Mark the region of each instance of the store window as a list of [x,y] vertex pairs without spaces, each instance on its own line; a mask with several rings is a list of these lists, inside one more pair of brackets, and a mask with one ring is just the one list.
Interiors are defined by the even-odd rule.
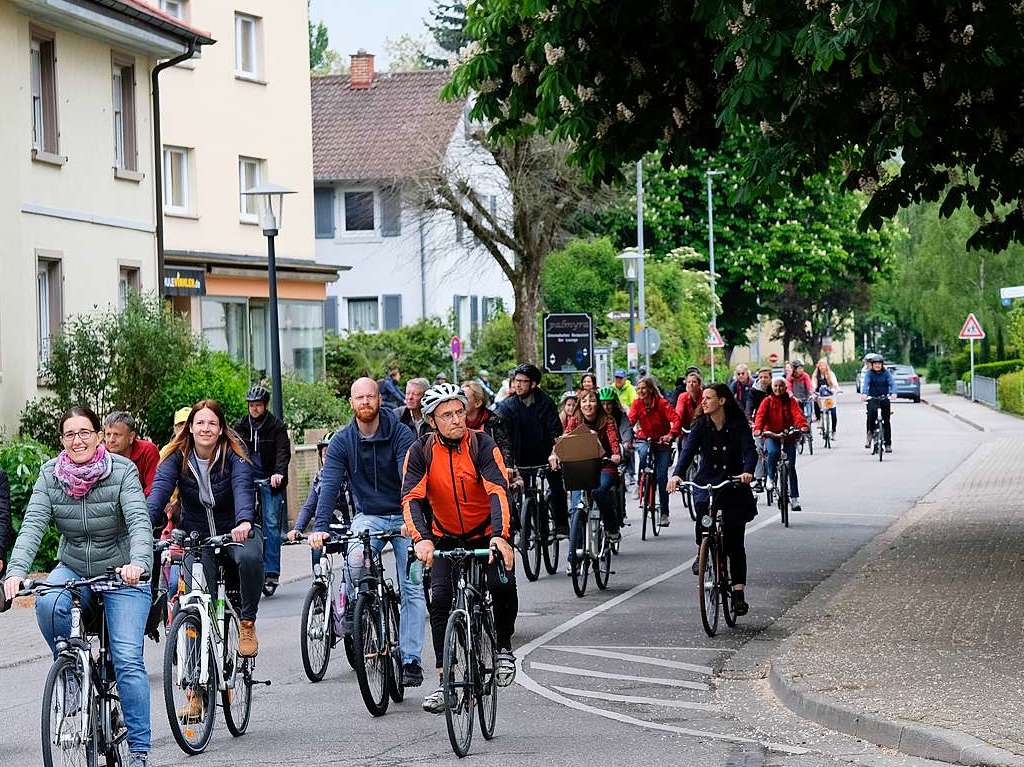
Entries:
[[234,359],[241,362],[247,362],[247,307],[245,299],[204,297],[201,306],[202,331],[210,350],[226,352]]

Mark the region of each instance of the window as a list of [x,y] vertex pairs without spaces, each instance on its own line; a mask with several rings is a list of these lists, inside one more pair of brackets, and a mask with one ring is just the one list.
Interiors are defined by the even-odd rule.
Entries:
[[183,214],[188,212],[190,206],[189,183],[189,160],[190,150],[182,147],[164,147],[163,154],[163,173],[164,207],[165,212]]
[[58,149],[57,110],[55,72],[55,50],[53,38],[44,33],[33,30],[31,45],[30,85],[32,104],[32,146],[35,151],[56,154]]
[[344,193],[344,212],[345,228],[346,232],[375,232],[374,193],[370,191],[353,191]]
[[455,330],[455,334],[459,336],[462,341],[464,346],[468,347],[471,342],[471,326],[470,303],[470,296],[465,296],[455,295],[453,298],[453,323]]
[[251,222],[258,222],[259,202],[255,196],[247,196],[241,193],[260,185],[262,176],[262,160],[240,156],[238,165],[239,173],[239,183],[240,213],[242,221]]
[[314,192],[315,238],[333,238],[335,234],[334,207],[335,201],[334,187],[317,187]]
[[234,359],[240,362],[246,362],[247,320],[247,308],[245,299],[232,300],[219,298],[203,297],[201,304],[201,316],[202,332],[211,350],[227,352]]
[[348,328],[350,332],[361,331],[371,332],[379,330],[378,298],[351,298],[347,300],[348,310]]
[[121,64],[115,62],[112,69],[113,126],[114,140],[114,157],[115,167],[127,170],[137,170],[135,99],[135,65]]
[[382,295],[383,303],[383,329],[388,330],[399,329],[402,325],[402,295]]
[[481,324],[484,325],[499,314],[504,311],[501,297],[482,297],[482,307]]
[[236,75],[254,79],[260,77],[259,58],[259,30],[260,20],[255,17],[235,13],[235,67]]
[[119,309],[124,310],[127,305],[128,298],[130,293],[141,293],[140,273],[138,268],[122,266],[119,270],[119,287],[118,291],[119,303]]
[[37,263],[37,326],[38,360],[40,367],[49,360],[52,346],[52,339],[59,333],[62,321],[62,294],[61,261],[55,258],[38,258]]
[[186,6],[187,0],[160,0],[159,5],[161,10],[173,17],[182,20],[187,20]]
[[[279,305],[279,332],[281,361],[283,369],[307,381],[322,380],[324,376],[325,359],[324,354],[324,307],[321,301],[280,300]],[[249,314],[250,366],[259,377],[266,377],[269,371],[270,354],[269,349],[269,325],[268,302],[261,299],[250,299],[249,304]]]

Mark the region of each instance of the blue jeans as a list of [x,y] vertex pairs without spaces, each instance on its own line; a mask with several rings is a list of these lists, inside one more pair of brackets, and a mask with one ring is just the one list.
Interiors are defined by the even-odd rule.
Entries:
[[[125,586],[102,595],[108,632],[108,638],[125,724],[127,728],[129,749],[133,753],[148,753],[151,745],[150,688],[143,653],[144,634],[151,603],[150,586]],[[53,590],[37,598],[35,606],[37,622],[44,638],[56,658],[56,641],[58,637],[68,638],[71,630],[71,614],[72,600],[69,592]],[[74,571],[60,563],[47,578],[47,582],[58,583],[81,578]],[[82,588],[82,607],[87,610],[92,601],[91,591]]]
[[[396,563],[401,596],[401,604],[399,642],[402,653],[403,664],[411,662],[421,662],[424,627],[427,615],[424,589],[422,584],[415,584],[406,575],[408,551],[412,539],[400,536],[391,541]],[[358,514],[353,521],[350,532],[357,534],[367,530],[371,532],[399,532],[404,521],[402,514],[375,516],[377,515]],[[361,576],[362,546],[357,542],[349,542],[347,581],[349,585],[349,600],[355,600],[355,589]],[[371,545],[374,551],[379,552],[384,548],[385,542],[379,539],[373,539]]]
[[[654,474],[658,489],[661,514],[667,516],[669,512],[669,494],[667,490],[668,471],[671,458],[670,446],[660,445],[654,449]],[[650,447],[650,441],[638,441],[636,447],[640,465],[642,468]]]
[[[795,442],[789,442],[784,446],[789,462],[789,476],[790,498],[799,498],[799,492],[796,468],[796,459],[797,451]],[[765,445],[767,456],[767,469],[769,478],[774,476],[779,459],[780,451],[780,441],[772,438],[765,438]]]
[[284,494],[278,490],[273,489],[268,485],[259,485],[260,501],[263,518],[264,550],[263,552],[264,570],[267,574],[280,574],[281,546],[281,517],[284,506]]
[[[600,477],[599,485],[592,490],[592,495],[601,513],[602,519],[607,533],[617,533],[619,529],[619,521],[617,512],[615,507],[613,494],[617,483],[617,475],[602,471]],[[572,543],[567,553],[567,562],[571,563],[572,554],[574,550],[583,547],[584,533],[586,526],[586,520],[579,507],[582,500],[582,491],[571,491],[570,528],[570,539]]]

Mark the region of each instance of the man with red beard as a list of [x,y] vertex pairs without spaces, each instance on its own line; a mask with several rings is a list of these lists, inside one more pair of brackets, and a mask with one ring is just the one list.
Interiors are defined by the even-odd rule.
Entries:
[[[348,481],[354,502],[352,532],[400,532],[404,521],[402,507],[402,473],[406,454],[415,440],[412,431],[388,408],[381,409],[381,400],[377,384],[372,378],[361,378],[352,383],[350,401],[354,417],[348,426],[335,433],[328,446],[322,470],[314,531],[309,537],[310,547],[320,548],[328,534],[336,499],[343,482]],[[419,686],[423,680],[421,657],[426,611],[424,588],[407,577],[407,559],[411,538],[399,537],[391,540],[396,562],[401,594],[400,646],[403,665],[403,682],[406,687]],[[359,577],[358,563],[362,563],[362,547],[357,544],[349,546],[348,559],[355,586]],[[384,541],[373,539],[373,546],[378,551],[384,547]],[[350,593],[349,604],[354,605],[356,596]]]

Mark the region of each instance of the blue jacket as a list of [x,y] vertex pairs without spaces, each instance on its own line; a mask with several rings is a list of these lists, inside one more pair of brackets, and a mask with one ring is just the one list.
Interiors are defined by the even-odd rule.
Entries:
[[883,370],[877,373],[870,369],[865,371],[861,386],[861,392],[867,396],[878,397],[887,395],[894,396],[896,393],[896,385],[895,378],[889,369],[883,367]]
[[354,502],[354,513],[380,516],[401,514],[402,470],[405,457],[414,440],[413,432],[400,422],[394,412],[382,407],[379,412],[379,426],[376,434],[367,439],[360,435],[355,417],[346,427],[335,434],[329,444],[320,477],[320,484],[314,531],[327,533],[334,512],[335,502],[344,482],[348,481]]
[[[294,529],[304,531],[309,524],[315,517],[319,501],[321,478],[321,472],[317,472],[312,482],[309,494],[296,519]],[[350,513],[344,486],[335,501],[335,518],[345,519],[346,523],[350,521]]]
[[[178,488],[181,507],[180,528],[188,532],[198,531],[204,537],[210,535],[210,522],[199,494],[198,470],[192,466],[183,467],[181,451],[174,451],[159,464],[147,502],[150,518],[154,526],[162,527],[165,523],[164,509],[174,490]],[[224,534],[245,520],[255,525],[255,485],[252,465],[228,448],[227,458],[222,462],[219,458],[210,465],[210,482],[214,500],[212,515],[215,534]],[[194,453],[190,458],[190,464],[195,458]]]

